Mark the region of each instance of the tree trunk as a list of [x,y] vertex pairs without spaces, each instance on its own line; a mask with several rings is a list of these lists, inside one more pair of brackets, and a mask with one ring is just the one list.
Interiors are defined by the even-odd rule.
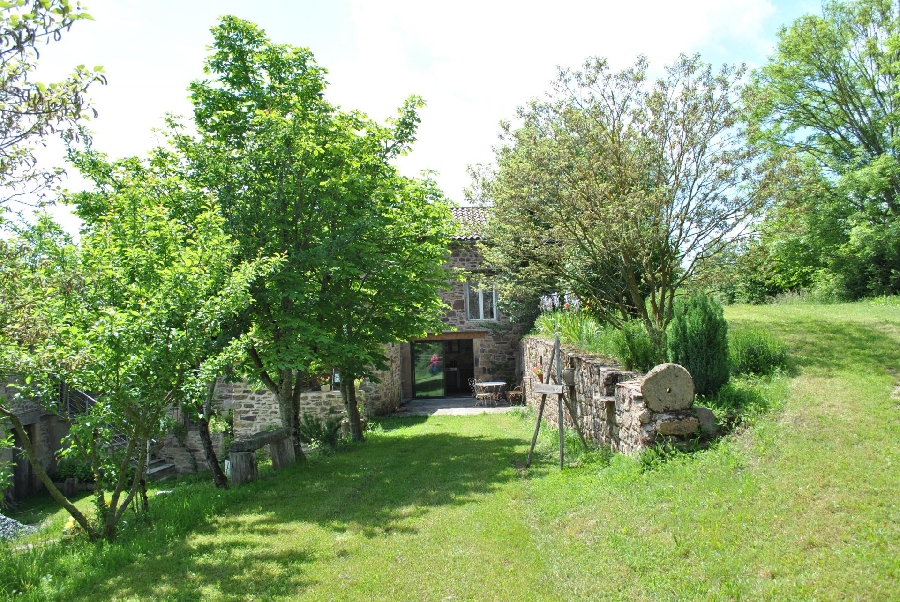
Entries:
[[347,414],[350,430],[351,439],[354,441],[363,441],[364,439],[359,412],[357,404],[354,382],[353,378],[349,377],[343,377],[342,371],[341,391]]
[[[60,492],[36,458],[36,453],[26,430],[17,416],[10,411],[3,410],[2,414],[9,418],[14,428],[24,445],[26,454],[35,472],[54,500],[64,507],[88,535],[92,539],[97,539],[97,532],[92,528],[85,515]],[[101,488],[99,482],[97,488]]]
[[230,453],[232,483],[236,486],[255,480],[257,476],[257,460],[255,452],[234,452]]
[[293,428],[293,443],[296,461],[306,461],[299,435],[299,418],[298,409],[301,390],[303,373],[287,368],[278,371],[278,384],[274,381],[269,373],[265,368],[258,352],[254,347],[249,347],[248,356],[259,372],[260,379],[269,391],[275,395],[277,399],[282,426]]
[[199,432],[208,465],[213,474],[215,484],[217,488],[224,489],[229,489],[228,480],[221,468],[211,438],[208,421],[205,417],[199,419]]
[[211,415],[212,405],[212,399],[214,394],[216,381],[214,378],[208,386],[207,395],[204,404],[202,415],[199,419],[199,432],[208,465],[213,474],[215,484],[217,488],[224,489],[228,489],[228,479],[222,470],[212,443],[209,428],[209,423],[207,417]]

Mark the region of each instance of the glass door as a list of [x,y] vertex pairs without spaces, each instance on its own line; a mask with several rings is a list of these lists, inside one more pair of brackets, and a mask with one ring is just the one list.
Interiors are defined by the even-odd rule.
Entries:
[[433,341],[431,342],[416,342],[412,343],[413,359],[413,389],[415,397],[445,397],[444,376],[444,348],[443,341]]

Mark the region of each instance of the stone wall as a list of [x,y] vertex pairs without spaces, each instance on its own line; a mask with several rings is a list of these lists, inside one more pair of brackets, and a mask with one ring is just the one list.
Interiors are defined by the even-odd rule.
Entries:
[[[702,423],[705,433],[715,429],[709,409],[692,407],[693,389],[686,407],[675,409],[658,406],[659,412],[651,408],[644,396],[645,376],[610,365],[606,361],[570,348],[562,347],[562,368],[573,368],[575,373],[575,386],[566,387],[564,403],[570,406],[584,436],[596,444],[609,445],[613,450],[628,454],[638,452],[663,440],[684,441],[696,435]],[[536,379],[531,370],[539,364],[555,375],[556,364],[550,365],[554,342],[536,337],[527,337],[523,342],[526,377],[526,403],[537,412],[541,397],[532,390]],[[547,423],[555,429],[558,425],[557,395],[548,395],[543,416]],[[569,427],[575,426],[566,407],[563,407],[564,424]]]
[[[12,406],[31,440],[39,463],[48,473],[56,469],[56,455],[62,447],[61,441],[68,433],[68,424],[56,414],[45,409],[35,401],[18,398]],[[12,438],[18,449],[8,449],[0,450],[0,462],[9,462],[13,470],[13,479],[6,491],[0,483],[0,496],[22,499],[45,488],[25,455],[24,446],[15,433]],[[15,398],[15,391],[8,380],[0,383],[0,395]],[[0,436],[4,436],[12,429],[11,424],[0,425]]]
[[[232,408],[234,415],[234,438],[245,438],[270,426],[281,427],[277,398],[266,389],[255,389],[243,382],[236,383],[219,383],[216,389],[224,408]],[[299,412],[301,416],[306,412],[324,418],[343,413],[343,401],[340,391],[323,392],[319,391],[307,391],[300,394],[299,405]],[[365,401],[365,395],[359,395],[361,403]]]
[[[161,441],[155,452],[157,456],[174,465],[177,474],[189,474],[209,470],[199,431],[194,428],[178,435],[169,432]],[[210,433],[213,447],[220,461],[226,459],[223,455],[223,433]]]
[[365,397],[364,407],[367,416],[380,416],[392,414],[399,406],[401,402],[402,349],[403,345],[398,343],[392,343],[384,346],[384,352],[388,360],[388,370],[380,371],[375,374],[380,382],[368,379],[362,383],[361,389]]

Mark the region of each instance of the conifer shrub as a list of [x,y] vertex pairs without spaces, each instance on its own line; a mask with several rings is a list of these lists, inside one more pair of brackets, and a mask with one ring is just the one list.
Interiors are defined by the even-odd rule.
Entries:
[[728,380],[730,373],[727,328],[722,306],[710,297],[701,293],[694,293],[677,301],[675,305],[673,318],[667,329],[667,348],[669,361],[683,366],[689,371],[693,379],[696,393],[702,395],[715,395]]

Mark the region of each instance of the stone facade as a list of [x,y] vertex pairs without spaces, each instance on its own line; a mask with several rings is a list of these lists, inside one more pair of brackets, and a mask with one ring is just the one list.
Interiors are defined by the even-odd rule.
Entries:
[[392,414],[399,406],[401,401],[403,345],[398,343],[392,343],[385,346],[384,352],[388,360],[388,369],[375,374],[379,382],[367,379],[361,384],[361,391],[364,395],[363,405],[368,416],[379,416]]
[[[565,403],[572,407],[582,433],[594,443],[608,445],[615,451],[629,454],[638,452],[663,440],[684,441],[695,436],[699,432],[715,428],[709,420],[709,409],[689,407],[675,410],[653,411],[646,402],[643,389],[644,379],[642,375],[604,364],[602,360],[564,347],[561,352],[563,368],[574,368],[575,386],[566,387]],[[531,370],[539,364],[555,373],[555,363],[550,365],[554,343],[537,337],[528,337],[523,341],[526,376],[526,403],[537,412],[541,396],[534,393],[533,388],[536,379]],[[558,427],[558,408],[556,395],[547,395],[543,417],[552,428]],[[568,427],[575,427],[565,406],[563,410],[564,422]],[[701,430],[701,419],[705,424]]]
[[[472,339],[473,355],[472,376],[481,380],[505,380],[516,384],[521,378],[523,373],[520,342],[523,331],[520,326],[510,323],[509,318],[496,309],[496,319],[484,320],[469,320],[467,314],[467,283],[463,281],[452,281],[448,287],[440,292],[443,301],[449,308],[443,320],[447,327],[442,333],[434,333],[419,341],[458,340]],[[448,266],[467,279],[484,273],[482,257],[474,240],[455,241],[452,245]],[[402,394],[404,400],[413,397],[413,367],[412,346],[408,343],[401,346]]]
[[[282,426],[276,397],[266,389],[255,389],[242,382],[236,383],[218,383],[217,393],[224,408],[233,410],[234,435],[236,439],[244,438],[272,426],[277,427]],[[299,405],[299,412],[301,416],[305,413],[310,413],[323,418],[343,413],[343,401],[340,391],[307,391],[300,394]],[[365,394],[359,396],[364,402]]]
[[[173,464],[178,474],[189,474],[209,470],[199,431],[193,428],[192,430],[182,431],[180,435],[169,433],[163,438],[154,454],[169,463]],[[211,433],[212,444],[217,456],[220,461],[224,460],[223,453],[223,433]]]

